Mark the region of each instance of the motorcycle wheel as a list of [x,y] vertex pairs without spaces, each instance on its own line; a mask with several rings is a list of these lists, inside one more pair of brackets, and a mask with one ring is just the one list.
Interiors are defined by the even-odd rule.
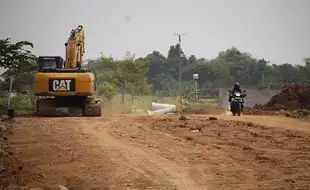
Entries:
[[233,103],[231,105],[231,111],[233,116],[236,116],[237,112],[236,111],[237,106]]
[[237,110],[237,115],[240,116],[241,114],[241,105],[242,104],[238,103]]

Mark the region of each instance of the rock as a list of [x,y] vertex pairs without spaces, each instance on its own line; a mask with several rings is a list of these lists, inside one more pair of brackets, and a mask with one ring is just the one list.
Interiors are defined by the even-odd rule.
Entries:
[[5,132],[7,131],[7,128],[3,125],[5,124],[0,124],[0,131]]
[[215,117],[209,117],[209,120],[219,120]]
[[189,128],[190,132],[201,132],[201,128],[190,128],[190,130]]
[[68,190],[68,188],[64,187],[66,186],[60,185],[58,187],[59,190]]
[[280,115],[281,114],[284,114],[286,111],[283,109],[279,110]]
[[292,114],[288,112],[286,113],[285,114],[286,117],[292,117],[294,118],[297,117]]
[[252,127],[254,127],[254,123],[250,122],[249,123],[248,121],[247,126]]
[[1,167],[0,168],[0,173],[3,172],[7,171],[7,168]]

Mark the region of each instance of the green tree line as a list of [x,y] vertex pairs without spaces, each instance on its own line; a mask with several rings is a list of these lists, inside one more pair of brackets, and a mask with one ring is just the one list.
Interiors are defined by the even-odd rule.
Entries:
[[[86,66],[95,70],[99,79],[99,92],[109,99],[118,92],[123,94],[128,93],[133,96],[141,94],[148,94],[166,96],[175,96],[179,91],[179,64],[182,63],[182,88],[184,94],[188,94],[193,93],[194,84],[192,77],[194,73],[199,74],[199,88],[204,94],[216,95],[218,88],[229,87],[236,81],[240,82],[243,87],[247,87],[263,85],[275,85],[291,83],[303,83],[310,84],[310,58],[306,58],[303,65],[294,65],[289,63],[279,64],[271,63],[263,58],[259,59],[255,58],[249,53],[240,51],[235,47],[219,52],[217,57],[213,59],[199,58],[194,55],[186,55],[177,43],[176,45],[171,45],[168,52],[164,54],[158,51],[154,51],[144,57],[136,58],[134,54],[127,52],[126,57],[120,61],[113,58],[102,55],[96,59],[90,60]],[[37,61],[37,57],[33,55],[29,49],[33,48],[33,44],[29,42],[24,41],[13,43],[8,39],[0,39],[0,67],[7,69],[0,77],[0,88],[2,94],[8,91],[8,86],[9,76],[13,76],[15,80],[13,87],[14,91],[20,93],[26,93],[33,90],[34,75],[38,68]]]
[[[224,88],[231,87],[235,81],[240,82],[243,87],[250,87],[270,85],[280,85],[292,83],[310,84],[310,59],[304,59],[304,65],[295,65],[287,63],[281,64],[271,63],[263,58],[259,59],[255,58],[249,53],[239,51],[235,46],[219,53],[217,57],[209,60],[205,58],[198,58],[194,55],[186,56],[180,48],[179,44],[170,46],[166,56],[156,50],[146,56],[135,59],[135,61],[144,62],[148,67],[145,73],[146,81],[151,87],[150,91],[153,95],[174,96],[179,92],[179,66],[181,61],[182,71],[182,90],[184,94],[194,93],[193,73],[199,74],[199,88],[204,94],[217,95],[219,88]],[[106,59],[112,61],[114,59],[102,56],[103,57],[90,61],[88,66],[95,68],[101,76],[107,75],[104,65],[102,60]]]

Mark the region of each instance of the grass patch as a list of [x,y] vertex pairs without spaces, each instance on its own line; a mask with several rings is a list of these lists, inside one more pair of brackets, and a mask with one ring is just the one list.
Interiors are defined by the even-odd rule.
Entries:
[[[14,109],[17,114],[29,114],[34,112],[35,108],[35,96],[31,94],[25,94],[23,95],[18,95],[11,98],[11,108]],[[0,99],[0,108],[3,109],[7,109],[8,99],[7,97],[3,97],[1,98]]]

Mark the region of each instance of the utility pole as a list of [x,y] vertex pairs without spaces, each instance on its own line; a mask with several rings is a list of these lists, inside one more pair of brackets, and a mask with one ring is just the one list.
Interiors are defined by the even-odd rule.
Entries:
[[179,65],[179,80],[180,90],[180,94],[182,94],[182,57],[181,42],[181,38],[184,34],[185,36],[185,33],[175,33],[173,34],[178,36],[179,48],[179,52],[180,58],[179,62],[180,60]]

